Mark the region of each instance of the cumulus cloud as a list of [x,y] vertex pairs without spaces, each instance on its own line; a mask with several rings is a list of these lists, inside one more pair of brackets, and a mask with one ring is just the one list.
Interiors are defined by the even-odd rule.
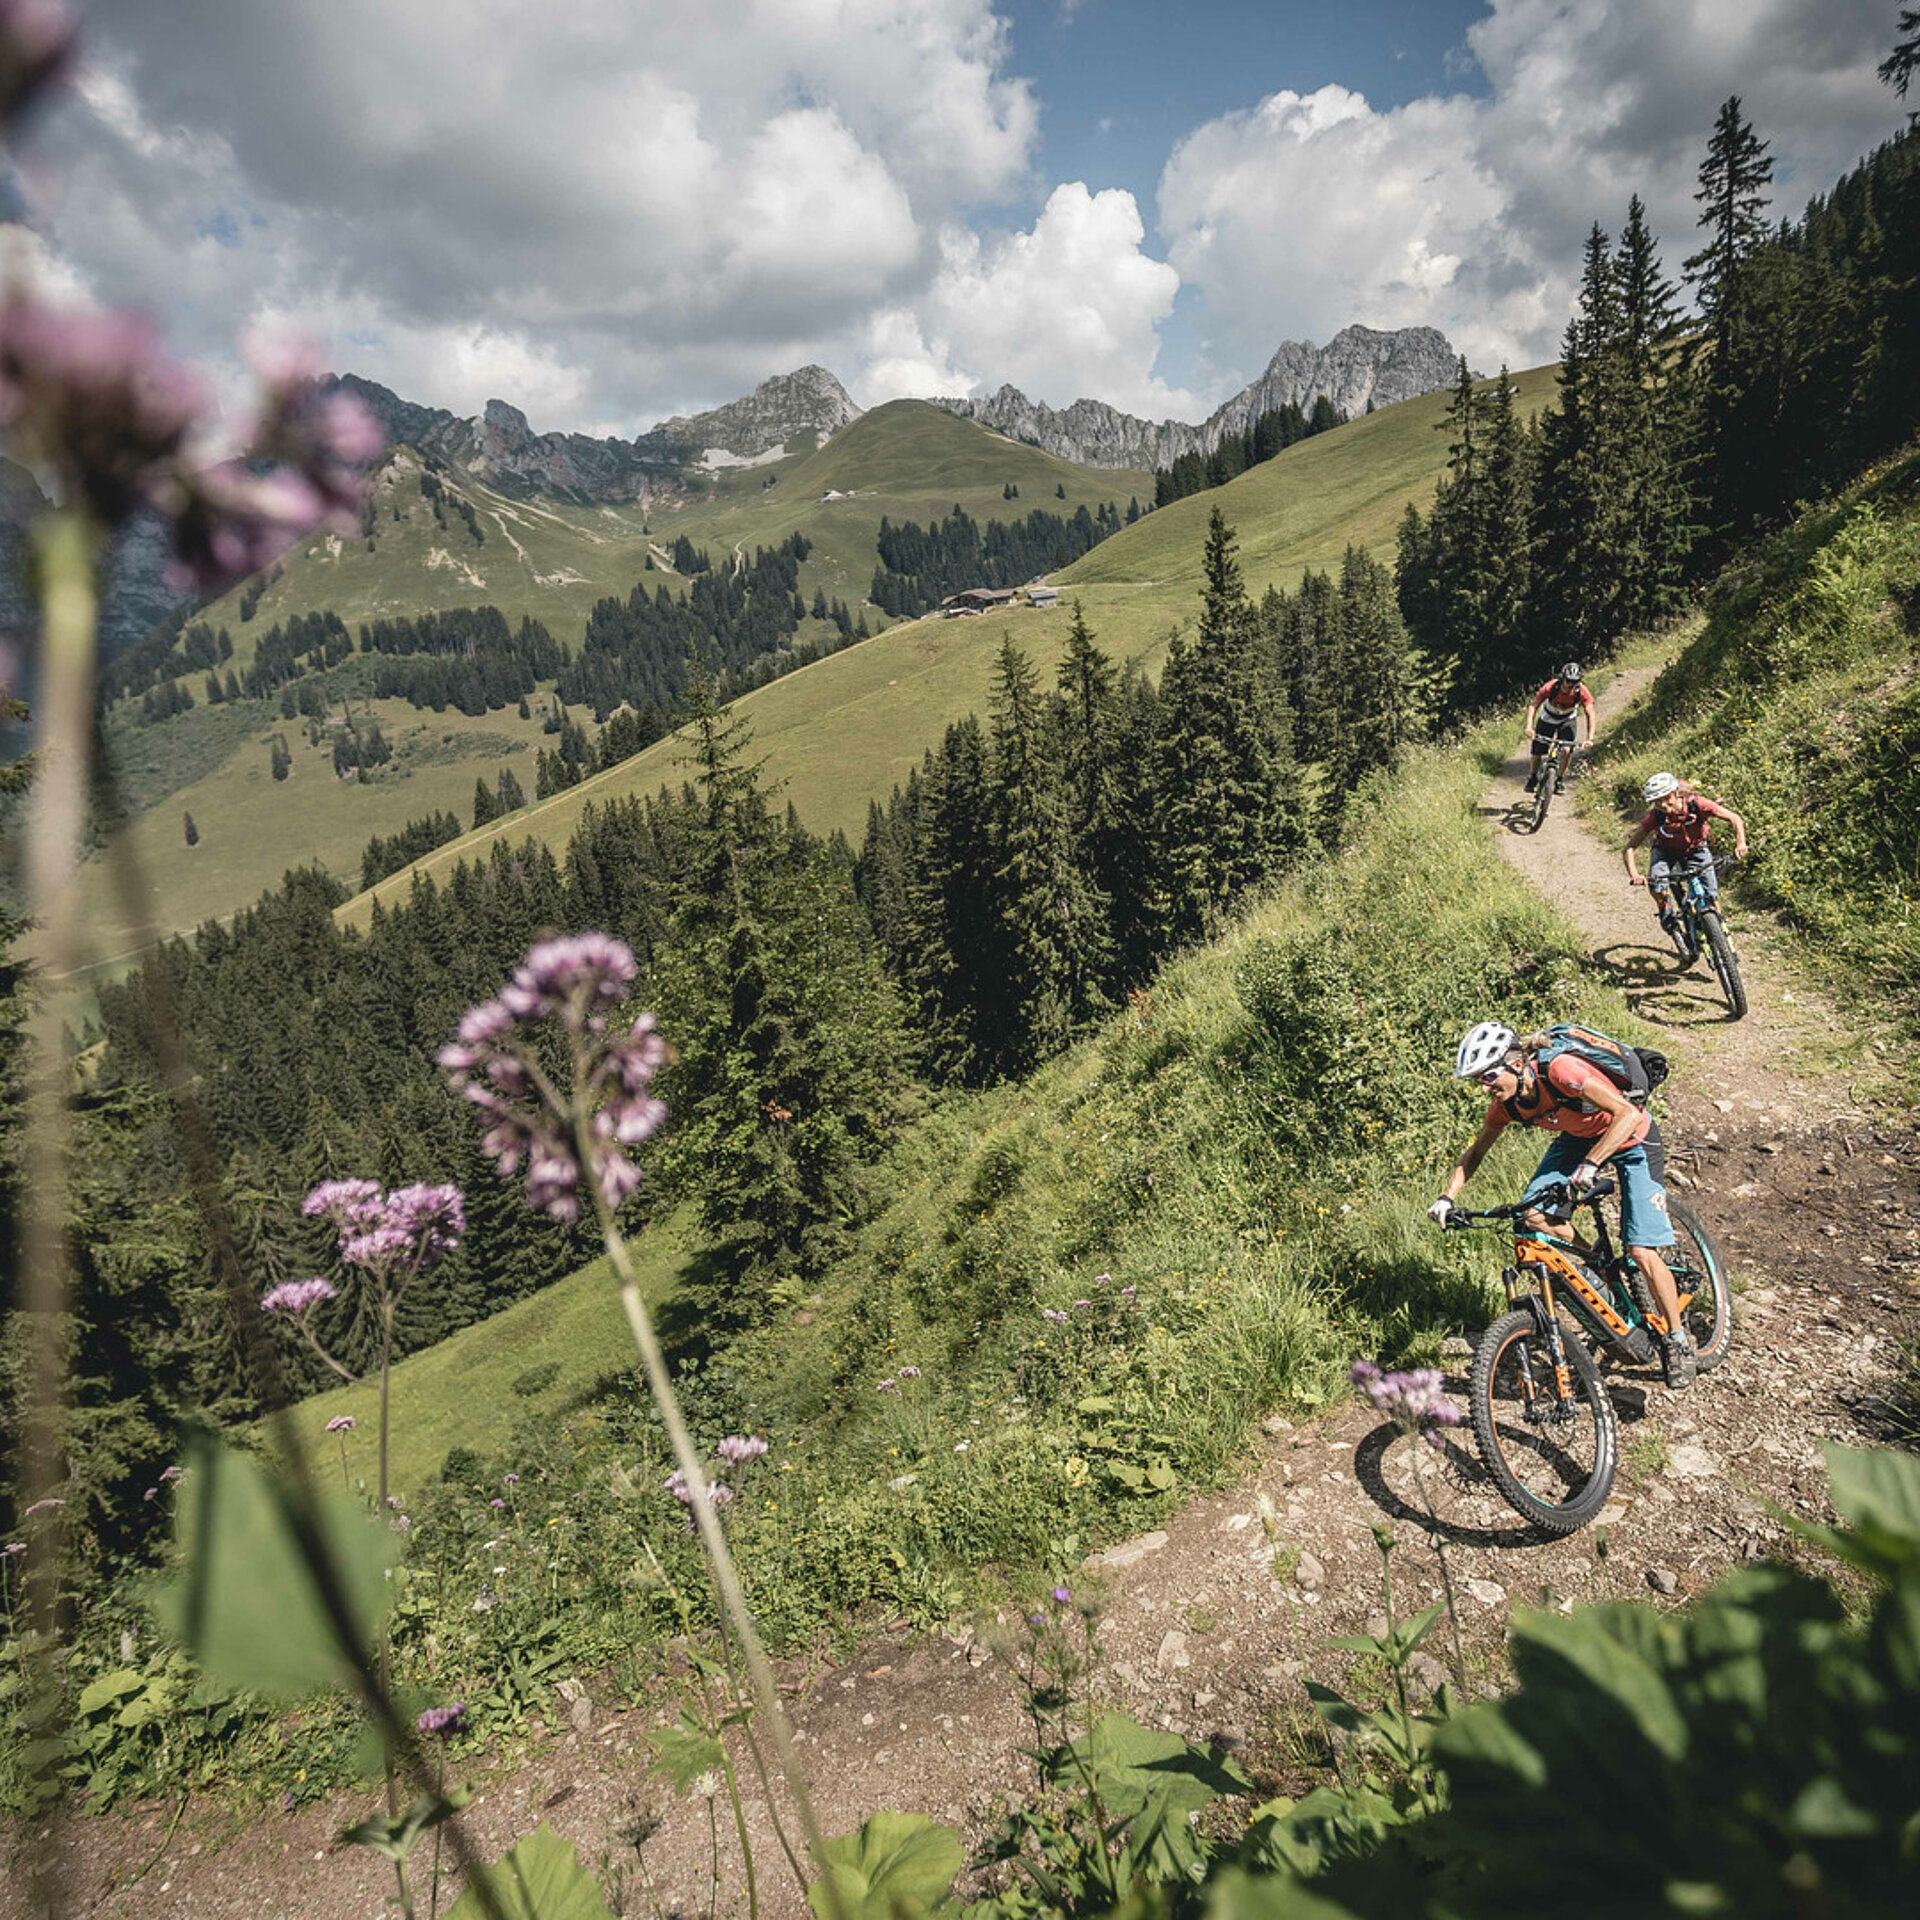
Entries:
[[108,298],[169,313],[188,350],[210,356],[258,311],[360,317],[338,352],[378,338],[396,370],[434,361],[439,371],[414,389],[471,409],[484,395],[451,389],[488,369],[550,369],[544,390],[630,426],[680,397],[724,398],[777,368],[786,349],[847,340],[936,268],[938,231],[966,205],[1026,190],[1038,118],[1030,87],[1005,71],[1007,31],[985,0],[602,0],[412,0],[402,9],[380,0],[208,0],[93,0],[92,67],[80,101],[49,121],[39,151],[37,212],[64,258]]
[[1146,231],[1133,195],[1121,189],[1092,192],[1083,182],[1056,186],[1032,228],[987,243],[965,228],[949,227],[941,236],[941,265],[929,288],[911,308],[883,311],[870,331],[873,360],[862,377],[862,391],[877,399],[906,393],[963,392],[1006,381],[1058,407],[1087,395],[1142,414],[1178,413],[1193,406],[1191,394],[1171,388],[1152,374],[1160,333],[1179,290],[1179,273],[1142,250]]
[[1438,325],[1480,366],[1551,360],[1573,301],[1582,238],[1595,219],[1617,231],[1631,193],[1641,193],[1673,273],[1695,244],[1694,178],[1716,110],[1736,91],[1776,157],[1777,211],[1790,213],[1901,121],[1873,68],[1889,40],[1891,12],[1883,0],[1498,0],[1467,36],[1491,93],[1426,97],[1383,112],[1339,86],[1304,95],[1284,90],[1197,129],[1174,149],[1159,184],[1158,214],[1171,262],[1203,295],[1202,328],[1211,365],[1242,378],[1286,335],[1324,339],[1344,323]]

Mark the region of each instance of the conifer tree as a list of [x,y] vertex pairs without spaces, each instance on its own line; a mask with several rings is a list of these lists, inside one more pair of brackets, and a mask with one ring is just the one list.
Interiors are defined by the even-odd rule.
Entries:
[[200,833],[191,813],[187,811],[184,815],[184,832],[185,844],[190,848],[199,845]]
[[993,895],[1005,967],[991,983],[998,1026],[997,1065],[1005,1072],[1021,1072],[1060,1049],[1094,1007],[1108,962],[1104,901],[1089,880],[1071,824],[1068,796],[1060,780],[1058,755],[1036,670],[1009,638],[1004,639],[995,671],[989,781],[992,812]]
[[476,780],[471,823],[475,829],[488,824],[498,817],[500,811],[494,792],[483,776]]

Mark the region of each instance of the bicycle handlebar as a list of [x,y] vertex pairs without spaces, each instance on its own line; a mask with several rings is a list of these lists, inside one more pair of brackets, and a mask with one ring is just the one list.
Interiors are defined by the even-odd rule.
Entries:
[[1453,1208],[1444,1223],[1446,1230],[1469,1230],[1482,1224],[1515,1222],[1526,1213],[1553,1204],[1567,1204],[1570,1215],[1580,1207],[1592,1205],[1616,1191],[1617,1183],[1611,1178],[1602,1178],[1581,1193],[1575,1194],[1566,1180],[1532,1198],[1507,1206],[1475,1211]]

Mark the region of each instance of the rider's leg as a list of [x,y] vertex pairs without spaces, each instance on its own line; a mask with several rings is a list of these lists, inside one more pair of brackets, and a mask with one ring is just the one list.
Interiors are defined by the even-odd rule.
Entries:
[[1664,1148],[1656,1126],[1643,1143],[1620,1152],[1607,1165],[1619,1182],[1622,1238],[1634,1263],[1647,1282],[1656,1306],[1671,1332],[1681,1327],[1677,1284],[1663,1254],[1675,1244],[1664,1182]]
[[1525,790],[1530,793],[1536,790],[1544,757],[1546,741],[1537,733],[1531,741],[1531,761],[1529,774]]
[[1719,885],[1714,856],[1710,846],[1704,844],[1687,857],[1681,866],[1681,872],[1699,875],[1708,902],[1717,908],[1719,897]]
[[[1565,1184],[1581,1161],[1589,1143],[1570,1135],[1556,1134],[1540,1161],[1522,1196],[1524,1202],[1533,1202],[1543,1199]],[[1564,1216],[1557,1216],[1534,1204],[1523,1217],[1520,1224],[1535,1232],[1551,1232],[1565,1237],[1569,1223]]]
[[1647,883],[1650,896],[1655,906],[1662,929],[1670,935],[1677,934],[1679,923],[1672,891],[1673,865],[1669,858],[1656,848],[1650,854]]

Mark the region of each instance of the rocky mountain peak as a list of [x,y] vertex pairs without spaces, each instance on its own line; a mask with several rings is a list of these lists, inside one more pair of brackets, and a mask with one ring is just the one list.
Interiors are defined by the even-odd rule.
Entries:
[[862,414],[833,373],[812,364],[762,382],[749,397],[692,417],[677,416],[663,421],[650,436],[694,450],[715,450],[740,459],[754,459],[778,450],[797,434],[811,430],[824,439]]
[[1076,463],[1094,466],[1164,468],[1186,452],[1209,453],[1227,436],[1244,432],[1261,413],[1295,403],[1308,412],[1323,395],[1350,417],[1450,386],[1456,374],[1458,358],[1445,336],[1428,326],[1386,331],[1350,324],[1321,348],[1307,341],[1282,343],[1261,376],[1197,426],[1171,420],[1154,423],[1084,397],[1063,410],[1033,401],[1007,383],[988,399],[938,398],[931,403]]

